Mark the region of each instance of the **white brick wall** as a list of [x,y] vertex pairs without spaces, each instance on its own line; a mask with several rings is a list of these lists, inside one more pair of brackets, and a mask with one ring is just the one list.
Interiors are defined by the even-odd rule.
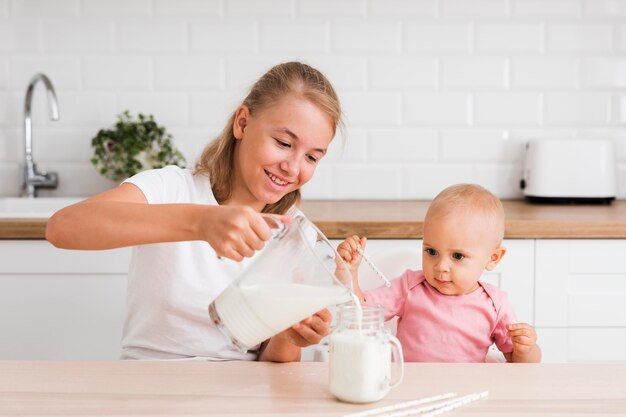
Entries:
[[0,0],[0,196],[18,195],[22,147],[23,99],[28,80],[37,72],[44,72],[53,80],[59,99],[61,121],[48,121],[44,90],[38,86],[34,101],[34,157],[42,169],[60,172],[61,188],[43,194],[62,196],[89,195],[115,185],[100,177],[89,164],[91,139],[100,128],[111,126],[120,111],[150,113],[173,134],[178,145],[192,164],[206,143],[214,137],[252,83],[271,65],[287,60],[300,59],[322,70],[336,86],[344,107],[347,128],[345,137],[337,137],[304,194],[309,198],[430,198],[448,184],[463,181],[479,182],[505,198],[521,198],[518,188],[523,142],[530,138],[610,138],[617,142],[619,198],[626,196],[626,0],[181,0]]

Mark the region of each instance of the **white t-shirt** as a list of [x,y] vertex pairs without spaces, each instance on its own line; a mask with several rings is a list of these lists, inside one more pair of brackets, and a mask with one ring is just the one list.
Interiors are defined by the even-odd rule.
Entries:
[[[249,264],[251,257],[237,263],[227,259],[219,260],[215,252],[206,241],[186,241],[140,245],[134,248],[130,268],[127,287],[127,309],[122,341],[122,359],[196,359],[219,360],[256,360],[258,353],[255,349],[242,354],[214,326],[208,314],[208,306]],[[191,171],[174,166],[169,166],[162,169],[144,171],[125,181],[134,184],[143,192],[149,204],[183,203],[217,205],[211,189],[208,177],[200,175],[194,177]]]

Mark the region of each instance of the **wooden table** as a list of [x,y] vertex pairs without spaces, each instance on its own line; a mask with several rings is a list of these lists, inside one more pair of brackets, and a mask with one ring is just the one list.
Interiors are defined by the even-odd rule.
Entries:
[[404,382],[381,401],[367,405],[341,403],[333,398],[327,387],[328,363],[302,363],[280,364],[248,362],[168,362],[158,361],[68,362],[0,361],[0,415],[54,416],[61,415],[171,416],[175,415],[264,416],[288,415],[317,416],[340,416],[347,413],[452,391],[462,394],[486,390],[490,393],[488,397],[444,414],[464,416],[575,416],[626,415],[626,364],[406,364]]

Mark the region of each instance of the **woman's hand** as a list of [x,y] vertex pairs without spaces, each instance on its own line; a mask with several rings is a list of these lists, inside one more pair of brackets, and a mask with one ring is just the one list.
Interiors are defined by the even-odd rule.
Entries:
[[[201,240],[207,241],[219,257],[225,257],[239,262],[246,257],[252,257],[255,252],[263,248],[265,243],[271,236],[271,229],[267,219],[250,207],[242,206],[211,206],[206,208],[206,212],[200,217],[198,231]],[[277,218],[285,223],[289,223],[291,218],[287,216],[276,215]]]
[[332,321],[332,315],[326,308],[305,319],[271,338],[262,344],[258,360],[261,361],[285,362],[300,361],[301,347],[304,347],[319,343],[330,331],[330,325]]

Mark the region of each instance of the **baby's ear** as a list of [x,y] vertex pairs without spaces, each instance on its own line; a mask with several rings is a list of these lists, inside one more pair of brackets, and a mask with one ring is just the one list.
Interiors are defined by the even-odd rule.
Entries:
[[485,267],[486,270],[489,271],[493,270],[497,265],[505,254],[507,250],[503,247],[499,247],[495,249],[494,249],[491,254],[489,260],[489,261]]

